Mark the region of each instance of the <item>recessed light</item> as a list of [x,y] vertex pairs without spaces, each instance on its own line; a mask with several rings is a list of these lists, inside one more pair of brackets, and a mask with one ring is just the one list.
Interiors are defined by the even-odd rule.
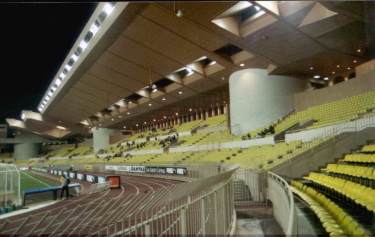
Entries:
[[177,111],[175,114],[177,117],[179,115]]
[[246,65],[243,63],[242,63],[238,66],[243,67]]
[[111,121],[114,121],[114,118],[111,118]]
[[147,105],[150,107],[153,105],[150,103]]
[[336,65],[337,68],[340,68],[340,65]]
[[313,78],[318,79],[320,78],[320,75],[314,75]]
[[189,108],[189,111],[192,112],[192,108]]
[[184,93],[182,91],[178,91],[179,96],[180,95]]
[[361,49],[359,47],[356,51],[357,53],[361,53]]
[[128,112],[127,111],[127,115],[130,115],[132,113]]
[[314,70],[314,67],[310,66],[309,70],[310,68],[310,70]]
[[57,78],[55,81],[55,85],[58,86],[60,86],[61,82],[61,79]]
[[351,70],[351,67],[347,67],[347,70]]
[[72,54],[71,58],[74,62],[78,60],[78,56],[76,54]]
[[164,119],[168,118],[166,117],[168,116],[163,116]]
[[108,15],[110,15],[112,12],[114,8],[115,7],[110,4],[108,3],[107,2],[103,8],[103,11]]
[[163,96],[162,101],[165,101],[167,99],[164,97]]
[[330,79],[328,77],[324,77],[324,81],[325,79],[326,81]]
[[335,73],[335,71],[332,71],[333,76]]
[[358,61],[357,60],[353,60],[353,63],[357,63]]
[[156,122],[156,119],[153,119],[154,122]]
[[144,124],[147,124],[146,120],[145,122],[144,120]]
[[140,124],[136,124],[136,127],[140,126],[138,125]]
[[88,44],[88,43],[83,40],[82,40],[79,45],[79,46],[82,50],[83,51],[87,48]]
[[123,126],[124,129],[126,129],[126,126]]
[[99,28],[95,23],[93,23],[90,28],[90,33],[91,31],[94,36],[97,32],[98,32]]

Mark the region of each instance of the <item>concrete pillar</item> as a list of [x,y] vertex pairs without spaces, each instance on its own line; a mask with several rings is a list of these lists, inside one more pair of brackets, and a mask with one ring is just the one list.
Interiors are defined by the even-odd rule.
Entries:
[[227,114],[228,112],[228,104],[224,104],[223,113],[223,114]]
[[96,152],[100,150],[101,149],[108,147],[110,144],[110,136],[116,133],[117,133],[121,131],[115,129],[101,128],[94,128],[93,131],[93,144],[94,152]]
[[14,147],[14,159],[17,160],[24,160],[36,157],[39,153],[40,148],[41,144],[40,143],[36,143],[28,142],[27,143],[23,143],[15,144]]

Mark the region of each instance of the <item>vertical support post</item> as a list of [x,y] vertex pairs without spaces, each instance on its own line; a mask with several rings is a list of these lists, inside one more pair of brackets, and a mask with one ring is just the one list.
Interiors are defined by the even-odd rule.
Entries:
[[214,234],[217,235],[218,235],[218,218],[217,207],[218,209],[217,200],[217,193],[216,191],[213,193],[214,197],[214,220],[215,230]]
[[151,231],[150,224],[146,224],[145,227],[145,233],[144,231],[145,235],[146,236],[151,236]]
[[187,223],[186,208],[182,208],[180,211],[180,217],[181,215],[180,222],[180,228],[181,232],[180,235],[182,236],[186,236],[187,234]]
[[204,237],[206,233],[205,213],[205,200],[203,197],[200,202],[201,202],[201,209],[200,207],[201,211],[201,233]]

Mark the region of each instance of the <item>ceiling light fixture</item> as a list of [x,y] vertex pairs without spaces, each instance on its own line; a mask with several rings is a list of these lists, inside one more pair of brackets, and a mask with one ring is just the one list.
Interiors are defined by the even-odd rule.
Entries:
[[314,67],[312,66],[311,65],[309,69],[311,70],[314,70]]
[[48,94],[48,96],[52,97],[53,94],[52,91],[50,91],[46,94]]
[[99,28],[95,23],[93,23],[90,28],[90,33],[91,31],[94,36],[97,32],[98,32]]
[[357,60],[353,60],[353,63],[357,63],[358,61]]
[[242,63],[238,66],[243,67],[246,65],[243,63]]
[[127,111],[127,115],[130,115],[132,113],[128,112]]
[[103,8],[103,12],[105,12],[108,17],[113,11],[114,9],[114,5],[113,7],[110,3],[106,3]]
[[332,71],[333,76],[335,73],[335,71]]
[[178,94],[181,95],[184,93],[182,91],[178,91]]
[[72,68],[72,66],[71,66],[67,64],[67,66],[66,64],[64,68],[68,71],[70,71]]
[[347,70],[351,70],[351,67],[347,67]]
[[62,82],[60,78],[58,78],[55,80],[55,84],[57,87],[61,85]]
[[328,77],[324,77],[325,82],[326,81],[330,79]]
[[150,103],[147,105],[150,107],[153,105]]
[[358,53],[361,53],[362,50],[359,48],[355,51]]
[[313,78],[318,79],[320,78],[320,75],[314,75]]
[[87,48],[88,44],[88,43],[83,40],[82,40],[79,45],[79,46],[82,50],[83,51]]
[[72,54],[71,58],[74,62],[77,61],[79,57],[75,54]]
[[65,73],[61,72],[59,76],[61,80],[64,80],[65,76],[66,77]]
[[167,99],[164,97],[163,96],[162,101],[165,101]]
[[340,65],[336,65],[337,69],[338,68],[342,67]]
[[51,89],[52,92],[54,92],[58,89],[57,88],[56,86],[52,86]]

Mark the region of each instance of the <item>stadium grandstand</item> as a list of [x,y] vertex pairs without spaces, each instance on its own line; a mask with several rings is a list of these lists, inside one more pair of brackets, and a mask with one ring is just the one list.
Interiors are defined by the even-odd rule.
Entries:
[[[18,93],[14,106],[23,105],[16,115],[3,111],[5,123],[0,125],[0,236],[364,236],[375,236],[375,46],[374,21],[375,3],[370,1],[131,1],[72,4],[64,13],[65,18],[86,8],[88,15],[77,32],[56,65],[36,64],[42,74],[33,74],[30,79],[35,81],[52,71],[47,84],[38,89],[33,108],[29,108],[27,99]],[[52,18],[52,4],[42,3],[32,7],[47,9]],[[17,3],[20,9],[28,4]],[[60,3],[63,8],[69,3]],[[63,47],[56,43],[53,47]]]

